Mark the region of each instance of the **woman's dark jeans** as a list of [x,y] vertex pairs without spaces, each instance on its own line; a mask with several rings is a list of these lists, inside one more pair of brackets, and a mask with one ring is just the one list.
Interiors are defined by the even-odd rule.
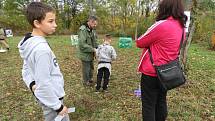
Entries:
[[158,78],[142,74],[141,81],[141,91],[142,107],[142,111],[143,121],[165,121],[167,116],[167,104],[166,99],[167,91],[165,91],[160,82]]

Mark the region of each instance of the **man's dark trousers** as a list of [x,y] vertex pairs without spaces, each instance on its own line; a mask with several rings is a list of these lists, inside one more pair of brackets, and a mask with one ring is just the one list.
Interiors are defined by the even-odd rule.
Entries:
[[90,82],[91,80],[92,82],[94,67],[94,62],[92,61],[83,61],[82,59],[82,69],[83,83],[86,84]]

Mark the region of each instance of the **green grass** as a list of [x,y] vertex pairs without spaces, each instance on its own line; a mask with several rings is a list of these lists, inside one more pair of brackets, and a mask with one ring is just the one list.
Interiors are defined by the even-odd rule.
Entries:
[[[94,94],[95,87],[83,87],[81,80],[81,64],[76,55],[76,47],[71,46],[70,37],[68,36],[52,36],[47,38],[56,56],[65,80],[65,88],[66,92],[65,103],[68,107],[76,107],[76,112],[69,114],[71,119],[74,121],[141,121],[141,100],[133,94],[134,90],[138,88],[140,77],[136,72],[136,69],[141,51],[135,47],[135,43],[131,49],[118,48],[117,41],[117,37],[113,43],[118,55],[117,59],[112,66],[112,73],[110,82],[109,93],[104,93]],[[188,69],[188,82],[183,86],[168,93],[168,104],[169,110],[168,121],[215,121],[215,81],[214,77],[215,69],[215,52],[210,50],[197,44],[192,44],[189,50]],[[18,52],[17,45],[21,37],[8,38],[11,49],[10,51],[6,53],[0,53],[0,121],[42,121],[42,111],[35,101],[33,96],[27,88],[22,80],[21,74],[22,62]]]

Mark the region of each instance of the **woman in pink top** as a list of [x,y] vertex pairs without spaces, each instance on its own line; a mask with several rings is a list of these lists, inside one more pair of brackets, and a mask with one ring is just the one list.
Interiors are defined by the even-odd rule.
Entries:
[[158,14],[156,18],[156,22],[140,37],[136,40],[136,44],[138,48],[143,48],[143,50],[138,69],[142,73],[141,82],[141,87],[142,109],[143,121],[165,121],[167,116],[167,104],[166,99],[167,91],[165,91],[157,77],[155,70],[151,63],[149,53],[147,48],[150,48],[153,56],[154,64],[159,65],[167,63],[168,61],[176,59],[178,55],[179,47],[182,34],[187,18],[184,13],[184,9],[183,7],[182,0],[160,0]]

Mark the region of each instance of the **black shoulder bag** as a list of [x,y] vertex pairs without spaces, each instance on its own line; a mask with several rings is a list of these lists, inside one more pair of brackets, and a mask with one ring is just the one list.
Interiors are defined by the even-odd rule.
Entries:
[[181,40],[180,44],[180,48],[178,53],[178,57],[174,60],[170,61],[166,64],[161,65],[157,66],[154,64],[151,51],[149,47],[149,51],[150,59],[152,63],[152,64],[154,67],[156,71],[158,78],[163,86],[166,90],[170,90],[174,88],[178,87],[186,82],[186,79],[182,68],[179,60],[180,52],[182,46],[184,35],[184,31],[183,31]]

